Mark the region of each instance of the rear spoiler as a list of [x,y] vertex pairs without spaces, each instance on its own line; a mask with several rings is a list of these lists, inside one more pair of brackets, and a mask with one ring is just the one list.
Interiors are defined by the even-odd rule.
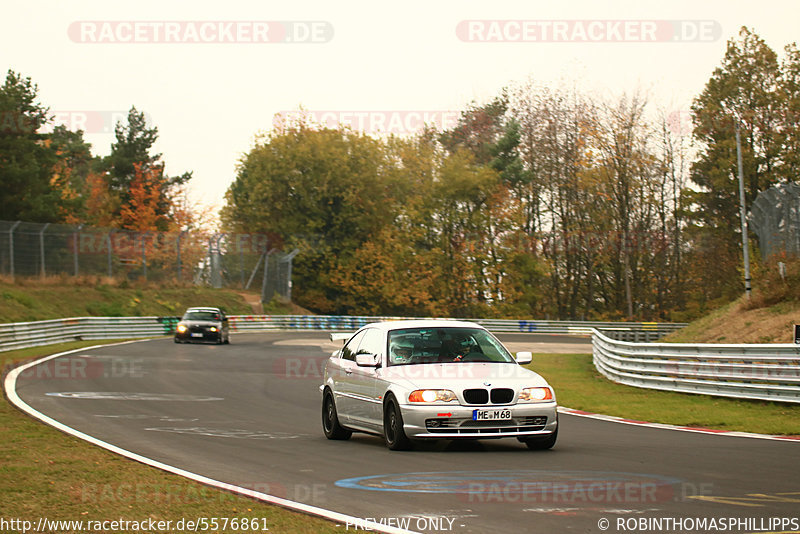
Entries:
[[342,341],[347,340],[353,336],[353,333],[331,333],[330,336],[330,340],[333,341]]

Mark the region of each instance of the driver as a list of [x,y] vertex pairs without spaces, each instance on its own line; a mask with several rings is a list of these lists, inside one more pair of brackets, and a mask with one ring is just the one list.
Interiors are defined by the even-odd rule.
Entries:
[[391,345],[390,349],[391,363],[401,363],[399,364],[409,363],[412,359],[412,347],[407,345],[396,342]]
[[456,362],[460,361],[474,350],[473,345],[473,341],[468,337],[461,337],[449,342],[453,345],[450,348],[450,352],[452,356],[452,361]]

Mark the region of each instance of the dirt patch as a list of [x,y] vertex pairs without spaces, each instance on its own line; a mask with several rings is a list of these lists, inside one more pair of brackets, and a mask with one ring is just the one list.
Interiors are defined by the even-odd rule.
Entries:
[[800,324],[800,302],[781,302],[772,306],[749,309],[743,298],[712,314],[693,323],[688,327],[665,338],[668,342],[723,343],[793,343],[793,324]]
[[252,309],[252,313],[255,315],[263,315],[263,305],[261,302],[260,295],[253,293],[241,292],[237,292],[245,301]]

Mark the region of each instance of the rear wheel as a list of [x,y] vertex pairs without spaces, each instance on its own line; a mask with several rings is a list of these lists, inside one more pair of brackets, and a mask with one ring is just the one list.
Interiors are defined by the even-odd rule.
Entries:
[[389,397],[385,405],[384,412],[384,436],[387,447],[391,450],[408,450],[412,448],[412,442],[406,435],[404,431],[402,415],[399,407],[394,397]]
[[331,440],[348,440],[351,436],[353,432],[345,428],[340,425],[332,393],[328,390],[324,396],[322,410],[322,415],[323,429],[326,437]]

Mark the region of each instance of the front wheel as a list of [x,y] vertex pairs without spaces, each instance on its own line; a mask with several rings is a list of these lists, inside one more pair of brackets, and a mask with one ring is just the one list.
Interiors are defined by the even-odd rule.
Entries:
[[548,435],[540,437],[527,438],[522,440],[530,450],[545,450],[550,449],[556,444],[558,433],[558,428],[555,431]]
[[353,432],[345,428],[340,425],[333,397],[330,391],[326,392],[323,400],[322,415],[323,428],[326,438],[333,440],[348,440],[351,436]]
[[408,450],[412,448],[411,440],[405,435],[402,414],[399,407],[394,398],[390,397],[385,404],[384,415],[384,436],[387,447],[391,450]]

